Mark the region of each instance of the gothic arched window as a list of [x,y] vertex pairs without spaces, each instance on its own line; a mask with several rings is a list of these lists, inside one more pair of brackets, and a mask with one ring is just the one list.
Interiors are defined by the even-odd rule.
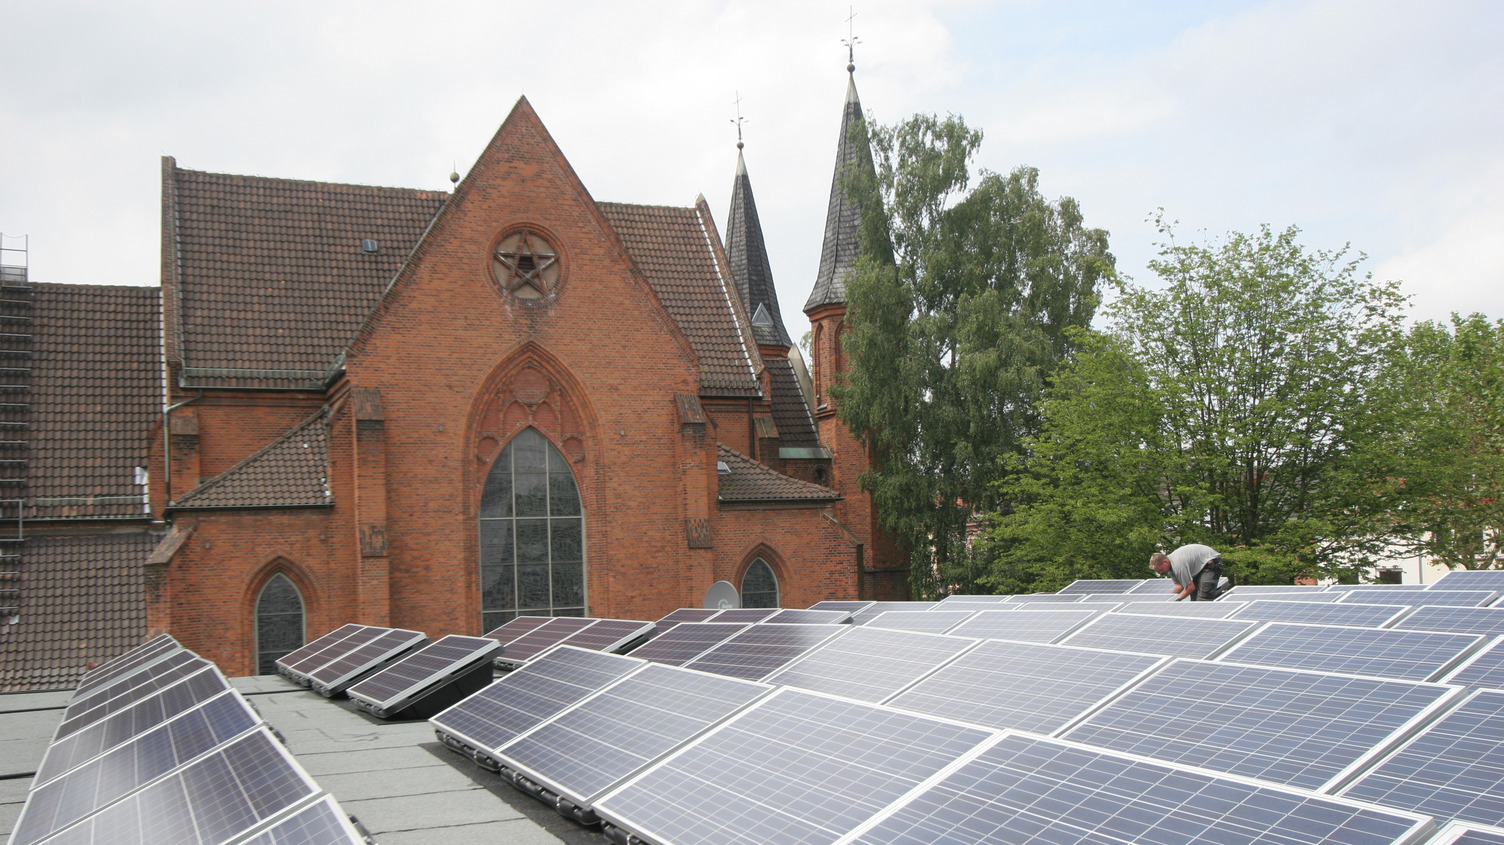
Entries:
[[583,514],[578,486],[564,456],[538,431],[529,427],[518,434],[502,451],[487,476],[480,509],[480,547],[482,631],[490,631],[517,616],[584,616],[586,607]]
[[745,608],[779,608],[779,587],[776,576],[770,566],[761,556],[752,562],[743,576],[740,588],[741,606]]
[[256,602],[256,649],[258,674],[274,674],[276,660],[302,646],[305,639],[304,604],[299,590],[287,576],[278,572],[263,587]]

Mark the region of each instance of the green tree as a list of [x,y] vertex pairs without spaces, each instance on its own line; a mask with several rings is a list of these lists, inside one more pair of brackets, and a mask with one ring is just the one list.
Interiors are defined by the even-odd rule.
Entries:
[[1387,476],[1395,523],[1396,545],[1457,569],[1483,569],[1504,566],[1504,418],[1504,324],[1475,313],[1465,318],[1454,315],[1450,326],[1427,322],[1413,327],[1391,373],[1392,406],[1401,410],[1401,423],[1394,426],[1387,444],[1395,459]]
[[912,583],[917,595],[932,595],[954,586],[970,592],[982,572],[967,540],[976,513],[995,509],[1003,458],[1038,427],[1035,406],[1046,378],[1074,346],[1067,329],[1085,327],[1093,317],[1100,284],[1114,273],[1105,230],[1087,228],[1074,200],[1047,201],[1039,192],[1037,171],[1022,167],[1007,175],[982,171],[971,190],[970,162],[982,138],[958,117],[920,116],[873,132],[876,174],[848,176],[847,190],[866,192],[862,259],[845,281],[847,304],[845,346],[851,366],[835,393],[841,418],[869,448],[874,463],[861,482],[873,495],[883,521],[913,553]]
[[1347,577],[1381,549],[1392,526],[1373,490],[1374,468],[1384,464],[1383,432],[1394,421],[1390,410],[1373,401],[1379,379],[1396,352],[1405,302],[1394,283],[1374,284],[1345,253],[1304,249],[1294,228],[1277,233],[1265,226],[1255,235],[1232,233],[1218,243],[1179,245],[1161,220],[1168,241],[1150,265],[1163,284],[1143,287],[1124,280],[1107,312],[1109,326],[1056,381],[1042,409],[1045,422],[1040,436],[1030,439],[1017,476],[1005,481],[1001,497],[1008,505],[987,532],[1000,558],[991,578],[1002,587],[1051,589],[1075,577],[1119,577],[1143,573],[1149,550],[1200,541],[1220,549],[1245,583],[1289,583],[1298,573],[1317,572]]

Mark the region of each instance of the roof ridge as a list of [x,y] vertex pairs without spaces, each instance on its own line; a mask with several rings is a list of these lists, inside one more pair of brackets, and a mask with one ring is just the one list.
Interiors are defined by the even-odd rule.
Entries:
[[238,181],[263,181],[298,186],[316,186],[320,187],[396,191],[431,194],[437,197],[447,197],[449,192],[442,189],[431,189],[349,182],[335,182],[311,179],[300,179],[285,177],[265,176],[254,174],[241,174],[194,170],[176,166],[176,173]]
[[[729,472],[720,476],[718,499],[723,502],[736,503],[783,501],[826,502],[842,499],[838,492],[825,486],[786,475],[753,459],[718,441],[718,455],[720,460],[728,465]],[[728,479],[732,482],[728,491]]]

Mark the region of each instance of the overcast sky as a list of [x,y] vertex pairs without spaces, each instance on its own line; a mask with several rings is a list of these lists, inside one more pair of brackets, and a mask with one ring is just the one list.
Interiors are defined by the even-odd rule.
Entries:
[[[33,281],[152,285],[159,281],[160,155],[194,170],[446,190],[451,169],[465,172],[521,94],[527,96],[593,196],[599,200],[688,206],[703,192],[723,227],[736,160],[735,97],[740,96],[746,155],[786,322],[796,339],[808,329],[800,310],[814,280],[844,92],[849,2],[793,0],[518,3],[513,0],[215,3],[202,0],[2,1],[6,43],[0,60],[0,233],[28,236]],[[865,109],[883,123],[918,112],[955,113],[986,132],[978,165],[996,171],[1035,165],[1046,196],[1075,196],[1091,225],[1108,229],[1120,271],[1146,283],[1157,234],[1146,218],[1158,207],[1180,222],[1179,238],[1298,224],[1308,247],[1361,250],[1375,278],[1402,280],[1419,319],[1444,319],[1453,311],[1504,314],[1504,2],[1329,0],[1149,2],[943,2],[868,0],[855,6],[857,84]]]

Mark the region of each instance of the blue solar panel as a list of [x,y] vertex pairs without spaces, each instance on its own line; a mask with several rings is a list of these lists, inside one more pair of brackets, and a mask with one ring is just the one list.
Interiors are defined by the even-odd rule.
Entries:
[[1475,570],[1473,571],[1454,571],[1447,573],[1430,586],[1431,590],[1490,590],[1496,592],[1504,592],[1504,570]]
[[1485,647],[1471,656],[1450,673],[1440,679],[1444,682],[1466,687],[1504,690],[1504,638],[1492,638]]
[[1374,845],[1378,843],[1413,843],[1430,830],[1431,822],[1424,817],[1271,785],[1138,759],[1035,736],[1008,733],[929,787],[878,816],[848,841],[868,845],[1046,843],[1050,845],[1152,845],[1277,843],[1281,845]]
[[842,624],[849,623],[852,618],[852,612],[830,609],[784,609],[763,621],[770,624]]
[[1249,620],[1234,620],[1185,616],[1158,616],[1109,613],[1091,620],[1059,641],[1062,644],[1101,649],[1180,657],[1210,658],[1245,636],[1261,623]]
[[942,609],[922,611],[900,610],[880,613],[865,622],[865,627],[876,627],[902,631],[941,634],[972,617],[976,611]]
[[661,664],[681,666],[698,657],[738,633],[749,628],[748,624],[732,624],[708,622],[685,622],[632,650],[631,656]]
[[1276,585],[1245,585],[1235,587],[1224,594],[1222,598],[1234,601],[1249,601],[1259,599],[1269,599],[1285,601],[1297,601],[1336,602],[1343,597],[1342,593],[1331,592],[1327,588],[1318,586]]
[[1442,631],[1491,635],[1504,634],[1504,608],[1492,608],[1441,606],[1424,606],[1416,608],[1392,625],[1396,629]]
[[701,608],[680,608],[659,619],[655,624],[656,631],[661,634],[680,624],[692,622],[702,622],[719,613],[719,609]]
[[1421,681],[1436,680],[1483,643],[1483,638],[1476,635],[1280,623],[1269,624],[1219,656],[1222,661]]
[[1065,595],[1086,594],[1098,595],[1109,594],[1125,594],[1141,587],[1146,579],[1085,579],[1075,581],[1060,590],[1059,594]]
[[616,827],[653,842],[708,845],[830,843],[971,750],[991,735],[987,731],[785,687],[760,701],[596,802],[594,810]]
[[115,683],[147,667],[183,647],[168,634],[161,634],[84,674],[76,688],[73,698],[89,694],[96,690]]
[[830,639],[853,629],[848,626],[783,624],[779,625],[755,624],[744,631],[736,634],[684,665],[688,668],[751,680],[760,680]]
[[1281,621],[1314,624],[1324,624],[1366,627],[1386,627],[1410,611],[1406,606],[1361,604],[1342,602],[1336,603],[1266,600],[1254,600],[1247,602],[1228,619],[1253,619],[1266,622]]
[[881,613],[894,610],[925,610],[938,607],[949,608],[942,602],[914,602],[892,601],[879,601],[870,603],[867,608],[854,612],[851,625],[864,625]]
[[1504,828],[1469,825],[1455,822],[1445,824],[1429,845],[1504,845]]
[[976,640],[866,626],[853,629],[809,652],[796,661],[766,677],[768,683],[826,692],[864,701],[877,702],[887,698],[976,644]]
[[[409,702],[424,693],[482,665],[489,668],[491,659],[502,646],[492,638],[451,635],[442,638],[366,678],[348,689],[347,694],[357,705],[382,717],[399,710]],[[482,679],[482,684],[490,679],[488,671]]]
[[112,685],[86,697],[73,700],[64,710],[63,720],[54,735],[54,742],[157,694],[181,680],[201,671],[217,671],[212,664],[185,650],[174,653],[153,665],[151,671],[134,675],[126,682]]
[[1123,752],[1321,791],[1340,785],[1350,769],[1381,749],[1393,746],[1462,691],[1452,686],[1178,659],[1150,675],[1063,734],[1064,738]]
[[368,840],[355,830],[344,811],[332,797],[326,795],[297,809],[288,811],[268,824],[261,832],[236,845],[338,845],[343,842],[352,845],[365,845]]
[[1093,619],[1107,612],[1103,606],[1075,608],[1021,608],[1009,611],[982,610],[970,618],[946,632],[955,636],[1003,639],[1038,642],[1057,642]]

